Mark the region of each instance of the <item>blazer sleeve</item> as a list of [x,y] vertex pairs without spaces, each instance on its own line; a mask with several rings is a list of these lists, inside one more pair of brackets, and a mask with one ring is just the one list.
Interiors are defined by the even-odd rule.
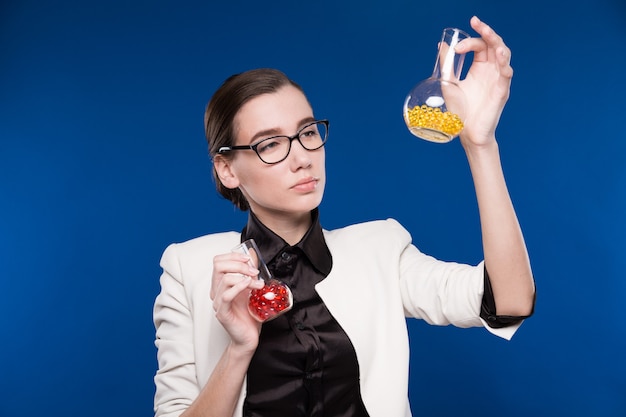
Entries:
[[509,327],[496,329],[489,327],[485,321],[480,317],[481,307],[484,291],[484,262],[474,265],[442,261],[421,252],[411,242],[411,236],[401,225],[391,218],[389,221],[400,237],[404,245],[400,258],[400,286],[405,314],[409,317],[421,318],[430,324],[439,325],[452,325],[463,328],[470,327],[484,327],[490,332],[507,340],[511,338],[522,322]]
[[179,416],[193,401],[200,394],[196,374],[196,367],[194,355],[192,315],[188,299],[186,295],[177,249],[177,244],[172,244],[164,251],[161,261],[163,272],[160,278],[161,290],[155,301],[153,315],[154,324],[156,329],[156,337],[155,344],[157,348],[158,370],[154,378],[156,387],[154,402],[155,417],[168,417]]

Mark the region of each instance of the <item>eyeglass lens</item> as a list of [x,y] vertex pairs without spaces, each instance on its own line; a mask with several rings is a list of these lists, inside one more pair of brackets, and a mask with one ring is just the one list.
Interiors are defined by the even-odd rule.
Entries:
[[[256,146],[256,152],[263,161],[267,163],[276,163],[286,158],[290,150],[291,144],[291,138],[284,136],[276,136],[258,142]],[[321,122],[317,122],[304,127],[298,134],[298,138],[303,147],[308,150],[315,150],[321,147],[324,143],[327,137],[327,129],[325,124]]]

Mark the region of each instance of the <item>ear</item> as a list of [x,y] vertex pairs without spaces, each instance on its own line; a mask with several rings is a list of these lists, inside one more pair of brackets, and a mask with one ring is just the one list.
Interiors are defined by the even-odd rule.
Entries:
[[239,181],[232,169],[231,161],[221,155],[216,155],[213,160],[214,168],[220,181],[226,188],[233,189],[237,188],[239,185]]

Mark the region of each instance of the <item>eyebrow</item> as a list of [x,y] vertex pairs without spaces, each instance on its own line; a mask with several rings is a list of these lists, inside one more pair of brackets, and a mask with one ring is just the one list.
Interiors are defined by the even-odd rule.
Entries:
[[[274,136],[284,136],[282,135],[289,136],[282,133],[280,128],[269,128],[271,129],[266,129],[258,132],[253,136],[249,142],[251,144],[255,142],[259,139]],[[298,124],[299,129],[304,125],[308,123],[312,122],[316,120],[314,117],[310,116],[300,120]]]

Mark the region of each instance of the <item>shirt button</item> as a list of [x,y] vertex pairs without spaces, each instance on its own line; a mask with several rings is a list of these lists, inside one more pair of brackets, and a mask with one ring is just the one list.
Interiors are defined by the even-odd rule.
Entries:
[[305,379],[312,379],[312,377],[313,377],[311,372],[306,372],[305,375]]
[[283,252],[281,256],[282,259],[286,261],[289,261],[287,260],[291,259],[291,255],[289,253],[285,252]]

